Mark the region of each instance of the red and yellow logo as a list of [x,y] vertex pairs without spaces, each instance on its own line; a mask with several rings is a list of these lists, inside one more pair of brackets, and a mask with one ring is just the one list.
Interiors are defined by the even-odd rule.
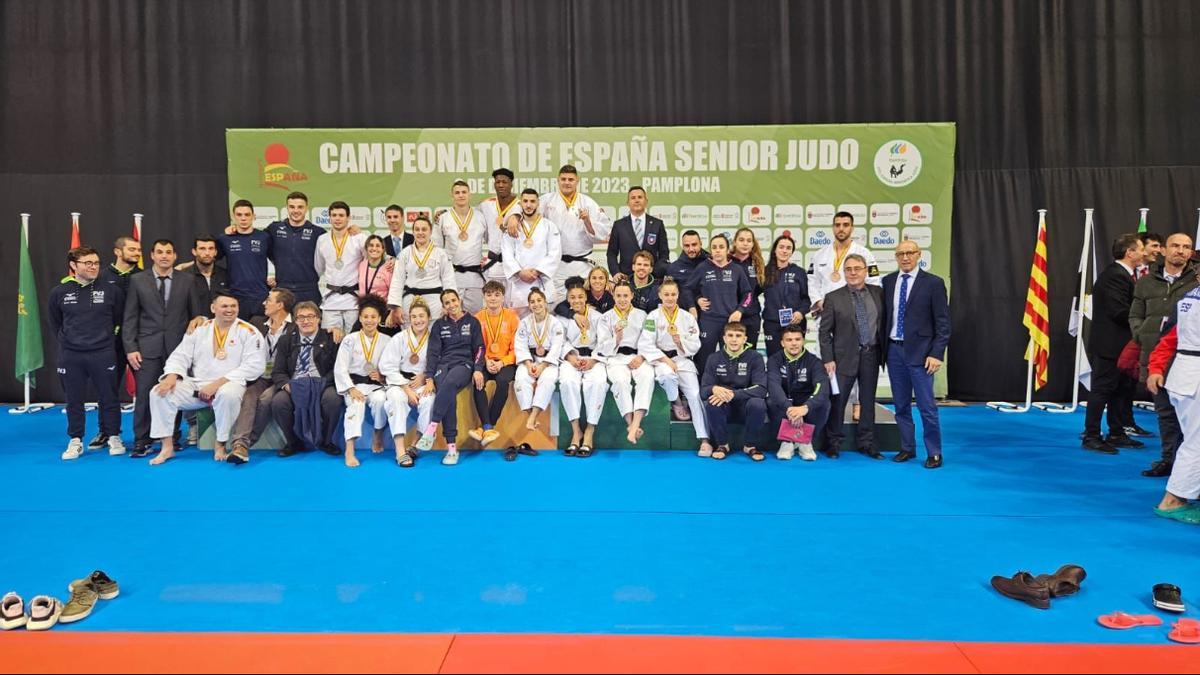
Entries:
[[261,179],[260,186],[265,187],[273,187],[285,190],[290,190],[292,184],[308,181],[307,174],[294,168],[289,164],[290,152],[286,145],[279,143],[273,143],[265,147],[263,154],[263,159],[259,161],[259,166]]

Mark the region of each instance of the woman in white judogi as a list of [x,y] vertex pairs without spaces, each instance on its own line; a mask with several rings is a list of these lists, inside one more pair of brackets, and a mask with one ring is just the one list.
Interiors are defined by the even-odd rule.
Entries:
[[[632,306],[632,285],[623,279],[613,288],[614,308],[605,313],[600,324],[600,337],[599,353],[604,358],[612,392],[619,411],[627,422],[627,439],[630,444],[636,444],[642,435],[640,424],[650,404],[654,385],[654,371],[643,356],[638,355],[637,346],[647,316],[644,312]],[[636,391],[631,391],[636,384]]]
[[405,441],[408,420],[414,407],[418,413],[417,429],[421,430],[428,426],[434,397],[432,380],[425,377],[426,356],[428,345],[430,318],[429,308],[419,299],[414,299],[409,311],[406,329],[392,337],[381,357],[379,369],[389,385],[386,390],[388,422],[394,440],[396,461],[401,467],[410,468],[415,465],[416,448],[406,450]]
[[[602,314],[587,304],[587,291],[582,287],[574,287],[567,292],[567,301],[574,313],[571,319],[559,318],[565,329],[564,353],[559,369],[559,390],[563,406],[572,427],[572,440],[564,452],[569,456],[589,457],[592,453],[594,431],[603,411],[608,385],[607,370],[596,352]],[[586,402],[586,430],[581,426],[581,405]]]
[[526,299],[531,313],[520,322],[514,340],[514,348],[517,367],[514,382],[514,389],[519,406],[529,414],[525,426],[530,430],[538,428],[537,418],[548,406],[558,379],[558,366],[565,340],[565,333],[562,324],[548,312],[546,294],[539,289],[532,289]]
[[453,182],[452,191],[453,207],[439,215],[433,235],[433,242],[445,250],[454,270],[456,285],[466,313],[474,314],[483,308],[482,287],[484,283],[482,268],[484,255],[483,251],[488,237],[487,221],[470,203],[470,190],[466,182],[460,180]]
[[387,312],[384,304],[376,298],[369,296],[362,301],[358,319],[363,329],[345,335],[340,345],[334,367],[334,383],[339,394],[343,395],[346,405],[344,416],[345,462],[348,467],[358,467],[360,462],[355,455],[355,442],[361,434],[366,408],[370,408],[374,424],[373,453],[380,453],[383,449],[383,431],[388,421],[386,407],[385,380],[377,365],[391,338],[377,330]]
[[[678,419],[684,420],[691,419],[702,449],[709,444],[703,404],[699,392],[699,373],[692,359],[700,347],[699,328],[696,320],[688,311],[681,311],[678,304],[679,288],[674,278],[666,277],[661,283],[659,290],[661,305],[649,313],[639,340],[638,351],[653,367],[657,382],[664,390]],[[682,389],[683,399],[679,398]]]
[[557,301],[554,291],[554,275],[561,261],[561,244],[557,225],[552,221],[536,213],[537,194],[521,194],[522,212],[514,234],[507,231],[502,240],[503,263],[508,287],[507,305],[515,310],[523,317],[528,314],[528,293],[534,288],[542,288],[549,304]]
[[402,324],[414,297],[421,297],[430,310],[431,321],[441,317],[442,311],[440,296],[442,290],[457,290],[454,271],[446,251],[436,246],[432,239],[432,224],[425,216],[419,216],[413,223],[414,243],[406,248],[397,256],[395,268],[387,300],[389,306],[399,308],[393,313],[394,325]]

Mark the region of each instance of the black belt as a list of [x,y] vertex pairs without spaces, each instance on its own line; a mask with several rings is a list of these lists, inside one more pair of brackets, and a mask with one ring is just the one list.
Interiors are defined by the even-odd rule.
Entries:
[[440,295],[443,291],[442,287],[421,288],[405,285],[403,291],[404,294],[411,295],[417,295],[436,294]]
[[579,256],[563,254],[561,257],[562,262],[568,262],[566,263],[577,262],[585,262],[592,263],[591,259],[587,255]]
[[617,353],[623,355],[636,355],[637,353],[636,348],[624,346],[618,348]]
[[452,265],[455,271],[461,273],[474,273],[482,275],[484,271],[480,265],[469,266],[457,265]]
[[1175,354],[1180,355],[1195,356],[1200,357],[1200,351],[1194,350],[1187,350],[1177,349]]
[[379,385],[379,383],[372,379],[368,376],[359,375],[355,374],[350,374],[350,376],[352,383],[357,384]]
[[584,347],[580,347],[575,350],[578,356],[586,356],[590,357],[593,353],[592,348]]
[[489,252],[488,256],[489,260],[486,264],[482,266],[481,270],[485,272],[498,263],[503,262],[503,255],[498,253],[494,254]]
[[358,289],[356,285],[352,286],[336,286],[327,284],[326,287],[330,292],[330,294],[340,294],[357,295],[357,291]]
[[412,380],[416,378],[416,374],[408,371],[399,370],[399,374],[407,379]]
[[663,350],[663,354],[672,359],[676,358],[678,354],[677,350]]

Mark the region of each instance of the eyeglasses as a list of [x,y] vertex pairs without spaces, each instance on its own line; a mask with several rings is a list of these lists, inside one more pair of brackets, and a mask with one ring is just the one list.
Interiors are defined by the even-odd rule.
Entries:
[[76,261],[77,266],[78,265],[90,267],[97,267],[100,265],[100,261],[97,260],[93,261],[90,260],[86,261]]
[[303,315],[297,315],[295,318],[298,320],[315,320],[318,318],[317,315],[311,314],[307,314]]
[[900,251],[895,253],[897,257],[910,257],[919,255],[920,251]]

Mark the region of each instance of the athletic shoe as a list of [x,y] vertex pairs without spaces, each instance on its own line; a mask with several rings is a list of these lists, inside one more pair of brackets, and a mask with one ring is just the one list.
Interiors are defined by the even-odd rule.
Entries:
[[1124,426],[1125,435],[1139,437],[1155,437],[1154,433],[1135,424],[1131,426]]
[[1153,586],[1153,603],[1155,607],[1165,611],[1180,613],[1185,611],[1186,608],[1181,598],[1181,592],[1179,587],[1172,584],[1165,583],[1161,583]]
[[73,460],[78,458],[84,453],[84,446],[81,438],[72,438],[69,443],[66,449],[61,455],[61,460]]
[[10,630],[24,626],[27,621],[27,616],[25,615],[23,599],[14,592],[8,592],[0,603],[0,629],[5,630]]
[[126,448],[123,441],[119,435],[114,435],[107,438],[108,454],[112,456],[124,455],[126,452]]
[[485,447],[498,440],[501,434],[498,430],[492,429],[484,431],[481,441],[481,445]]
[[795,456],[796,444],[791,442],[781,442],[779,449],[776,454],[777,459],[785,461],[791,460]]
[[77,588],[90,584],[97,592],[102,600],[109,600],[119,596],[119,587],[118,583],[101,570],[96,570],[87,577],[82,579],[78,579],[71,582],[68,587],[68,591],[73,593]]
[[94,438],[89,441],[88,445],[88,449],[97,449],[105,447],[110,437],[102,433],[98,433]]
[[63,610],[63,604],[55,598],[44,595],[40,595],[33,598],[30,604],[29,614],[25,630],[36,631],[46,630],[56,625]]
[[675,419],[679,421],[691,421],[691,416],[690,411],[686,403],[682,397],[671,403],[671,409]]
[[457,465],[459,458],[459,452],[456,450],[448,450],[443,458],[441,463],[448,466]]
[[427,451],[431,449],[436,436],[437,429],[437,425],[431,423],[423,432],[421,437],[417,442],[415,446],[419,451]]
[[710,447],[701,446],[697,452],[697,456],[704,458],[710,458],[712,454],[713,450],[710,443]]
[[807,461],[816,461],[817,456],[811,443],[800,443],[796,445],[797,451],[801,459]]
[[199,433],[198,424],[193,424],[189,423],[187,439],[186,444],[194,447],[198,445]]
[[58,619],[59,623],[72,623],[83,619],[90,615],[99,599],[99,594],[92,584],[87,583],[80,585],[76,585],[69,600],[63,609]]

